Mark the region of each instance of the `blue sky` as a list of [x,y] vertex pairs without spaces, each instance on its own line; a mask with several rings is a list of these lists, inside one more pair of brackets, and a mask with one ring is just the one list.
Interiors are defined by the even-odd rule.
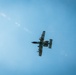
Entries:
[[[0,0],[0,75],[76,75],[76,1],[74,0],[6,0]],[[39,57],[37,52],[38,48],[37,45],[33,45],[31,42],[39,39],[41,35],[44,30],[46,31],[45,40],[49,40],[51,37],[53,40],[53,44],[52,49],[47,48],[43,48],[43,53],[42,57]]]

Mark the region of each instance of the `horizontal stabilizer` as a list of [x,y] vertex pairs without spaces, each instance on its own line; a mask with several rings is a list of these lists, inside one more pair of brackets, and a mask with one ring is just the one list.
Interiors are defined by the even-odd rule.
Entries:
[[49,48],[52,48],[52,39],[50,39],[49,42]]

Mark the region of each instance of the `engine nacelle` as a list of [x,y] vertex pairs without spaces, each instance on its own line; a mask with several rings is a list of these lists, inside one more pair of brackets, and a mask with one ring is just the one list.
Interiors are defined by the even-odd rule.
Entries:
[[48,47],[48,41],[44,41],[43,44],[43,46]]

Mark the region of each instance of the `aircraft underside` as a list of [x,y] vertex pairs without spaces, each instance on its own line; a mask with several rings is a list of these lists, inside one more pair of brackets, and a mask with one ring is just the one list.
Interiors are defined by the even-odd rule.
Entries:
[[38,52],[39,52],[39,56],[42,56],[42,48],[45,47],[52,48],[52,39],[51,39],[48,41],[44,41],[45,31],[43,31],[43,32],[39,40],[41,41],[36,42],[38,41],[31,42],[35,44],[39,44],[38,47],[39,47]]

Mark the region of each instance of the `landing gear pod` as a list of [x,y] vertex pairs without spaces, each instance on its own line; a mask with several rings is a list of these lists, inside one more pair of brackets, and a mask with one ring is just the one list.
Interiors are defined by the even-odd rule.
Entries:
[[54,40],[50,39],[49,42],[49,48],[52,48],[52,41]]

